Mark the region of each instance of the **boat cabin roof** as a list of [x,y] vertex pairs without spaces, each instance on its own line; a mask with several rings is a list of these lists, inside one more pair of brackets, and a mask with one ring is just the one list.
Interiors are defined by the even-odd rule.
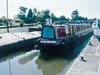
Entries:
[[59,25],[44,25],[46,26],[57,27],[65,27],[70,25],[63,25],[57,24]]
[[59,24],[55,25],[45,25],[45,26],[58,27],[67,27],[72,25],[75,26],[89,26],[91,24],[64,24],[60,25],[62,24]]

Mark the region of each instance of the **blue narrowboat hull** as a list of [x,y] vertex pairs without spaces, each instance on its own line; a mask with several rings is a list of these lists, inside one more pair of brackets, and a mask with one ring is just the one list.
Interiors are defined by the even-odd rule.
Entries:
[[[47,41],[49,40],[42,39],[42,40],[42,44],[40,40],[39,47],[41,52],[50,52],[54,51],[52,52],[56,51],[54,52],[58,51],[60,51],[58,52],[65,50],[63,51],[68,51],[72,50],[77,46],[80,44],[89,37],[93,34],[92,30],[91,32],[85,33],[78,35],[73,36],[63,39],[59,40],[61,39],[57,40],[50,40],[48,41],[53,41],[53,43],[51,42],[52,43],[47,42],[49,43],[44,43],[43,41]],[[54,41],[55,41],[55,42],[54,43]]]

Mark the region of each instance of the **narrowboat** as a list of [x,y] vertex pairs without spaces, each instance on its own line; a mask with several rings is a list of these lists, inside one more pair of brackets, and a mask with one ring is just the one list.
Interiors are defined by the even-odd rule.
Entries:
[[42,28],[42,32],[41,37],[39,41],[39,45],[40,51],[53,51],[60,50],[60,51],[65,49],[68,50],[67,48],[73,47],[72,46],[73,43],[74,45],[82,40],[78,40],[86,37],[84,36],[90,36],[88,35],[92,34],[92,25],[88,24],[71,24],[69,25],[46,25]]

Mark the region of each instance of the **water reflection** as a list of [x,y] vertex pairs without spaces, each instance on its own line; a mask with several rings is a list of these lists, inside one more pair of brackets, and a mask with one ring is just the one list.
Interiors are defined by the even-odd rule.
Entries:
[[[35,64],[37,65],[37,69],[40,70],[42,72],[41,75],[42,75],[43,72],[43,75],[56,75],[60,73],[63,73],[64,70],[65,68],[67,70],[69,68],[69,65],[71,65],[71,63],[72,61],[70,61],[66,59],[65,61],[64,59],[55,58],[51,56],[48,58],[48,60],[45,60],[43,57],[42,58],[40,57],[40,53],[39,52],[34,52],[34,53],[28,54],[27,55],[19,59],[18,62],[19,62],[19,64],[24,65],[24,64],[27,64],[29,62],[35,59]],[[36,58],[36,56],[39,56]],[[37,75],[36,73],[35,73]],[[45,56],[46,57],[46,56]],[[36,59],[35,58],[36,58]]]
[[34,52],[36,53],[33,53],[29,55],[19,59],[18,62],[19,60],[19,64],[25,64],[29,62],[27,61],[30,61],[35,58],[38,54],[38,52]]
[[42,60],[44,59],[39,58],[35,61],[38,66],[39,67],[37,68],[43,72],[43,75],[56,75],[62,73],[63,73],[64,69],[66,69],[66,70],[70,67],[68,65],[72,64],[71,63],[71,61],[60,59],[55,59],[47,61]]
[[16,53],[15,53],[5,56],[0,55],[0,63],[7,61],[9,58],[10,60],[13,59],[15,57],[16,57],[24,53],[25,52],[21,51]]
[[[27,52],[19,52],[2,58],[0,58],[0,75],[7,75],[9,72],[9,64],[8,60],[10,60],[11,70],[12,75],[65,75],[66,72],[69,68],[73,62],[74,60],[79,54],[87,44],[90,38],[84,42],[77,47],[73,50],[72,51],[59,53],[57,51],[56,55],[48,54],[43,54],[38,51],[34,50]],[[3,68],[5,69],[2,69]]]
[[[74,60],[79,54],[82,50],[87,44],[89,39],[86,41],[82,44],[81,44],[73,50],[68,52],[63,52],[59,54],[58,51],[55,55],[49,54],[43,54],[39,52],[32,52],[34,53],[30,52],[32,53],[26,55],[22,57],[18,60],[19,64],[22,64],[20,65],[24,64],[28,64],[29,62],[34,60],[36,66],[37,64],[37,67],[36,67],[38,71],[41,71],[40,75],[64,75],[69,68],[71,64],[72,64]],[[38,74],[36,71],[35,74]],[[30,63],[33,65],[35,64]]]

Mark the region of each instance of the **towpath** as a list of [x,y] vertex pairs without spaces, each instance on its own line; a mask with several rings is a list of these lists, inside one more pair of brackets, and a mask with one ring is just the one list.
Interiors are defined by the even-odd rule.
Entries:
[[[21,48],[26,48],[34,46],[34,44],[35,44],[37,39],[41,36],[41,32],[26,32],[28,33],[24,32],[20,32],[16,33],[10,33],[0,34],[0,52],[4,52],[2,51],[7,52],[5,51],[9,52],[11,51],[12,49],[14,52],[15,48],[17,50],[21,50]],[[9,51],[9,50],[10,50],[10,51]]]
[[65,75],[100,75],[100,43],[98,39],[93,37],[92,37],[90,41],[92,43],[88,45],[85,47],[85,48],[78,57],[72,65]]

